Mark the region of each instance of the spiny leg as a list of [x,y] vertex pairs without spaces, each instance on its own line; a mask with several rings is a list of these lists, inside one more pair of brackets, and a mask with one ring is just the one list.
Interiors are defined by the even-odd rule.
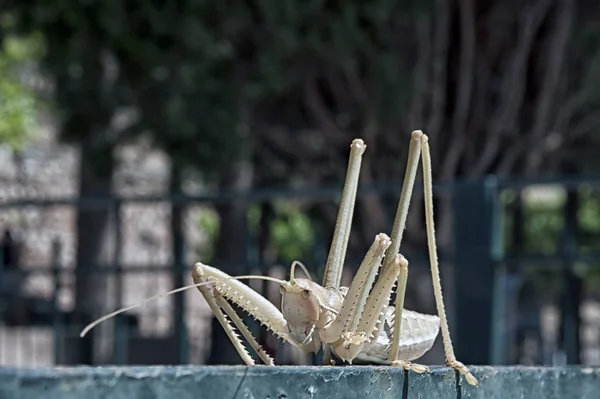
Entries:
[[[394,257],[393,262],[388,262],[388,268],[382,271],[363,308],[358,310],[361,312],[358,328],[358,332],[365,334],[365,338],[370,342],[377,339],[380,332],[379,330],[384,328],[385,320],[384,310],[389,302],[393,288],[402,270],[408,268],[408,262],[400,253]],[[361,342],[362,345],[355,349],[363,350],[365,342]]]
[[234,322],[264,362],[269,365],[273,364],[273,359],[261,348],[227,300],[234,302],[249,314],[258,320],[279,338],[288,342],[294,346],[300,348],[289,336],[287,322],[280,311],[266,299],[248,286],[241,283],[238,279],[257,279],[275,282],[288,291],[294,285],[287,281],[267,276],[244,275],[240,276],[230,276],[219,270],[199,262],[195,265],[192,274],[194,284],[181,287],[149,297],[138,303],[124,307],[103,316],[89,324],[80,333],[80,337],[84,337],[91,329],[105,321],[125,312],[138,308],[152,301],[194,288],[198,288],[242,358],[247,365],[253,365],[254,361],[248,353],[227,316]]
[[233,322],[249,344],[266,365],[274,365],[274,360],[257,341],[243,321],[226,299],[222,295],[218,294],[214,296],[218,305],[229,317],[232,322]]
[[[366,301],[362,301],[363,291],[357,296],[352,295],[350,298],[352,307],[349,316],[344,324],[348,328],[344,328],[340,334],[341,338],[333,344],[336,354],[345,360],[351,362],[356,358],[365,359],[369,357],[369,352],[373,345],[378,346],[377,339],[384,322],[382,316],[390,298],[394,286],[400,274],[408,269],[408,261],[399,253],[390,264],[387,270],[383,270],[373,288],[368,295]],[[419,372],[429,371],[427,367],[407,362],[397,362],[392,365],[401,366]],[[363,283],[364,290],[369,290],[371,286],[371,280]],[[372,262],[371,267],[375,268],[377,264]],[[339,331],[332,331],[334,335]]]
[[363,344],[367,339],[366,335],[359,331],[359,325],[361,320],[361,316],[368,298],[371,289],[385,253],[391,242],[388,236],[384,234],[378,234],[366,255],[357,272],[349,288],[339,313],[335,320],[328,326],[326,327],[322,337],[323,342],[333,345],[336,353],[341,359],[350,361],[356,357],[354,353],[356,348],[350,348],[350,346],[357,346]]
[[[214,296],[210,289],[204,285],[197,288],[201,293],[215,316],[221,325],[243,361],[248,365],[255,365],[254,360],[247,351],[244,345],[231,324],[231,320],[237,326],[251,346],[255,349],[263,361],[268,365],[273,365],[273,360],[269,355],[265,353],[238,316],[233,309],[229,306],[232,312],[231,314],[220,305],[217,301],[217,296]],[[224,299],[223,302],[229,305]]]
[[[258,343],[228,301],[234,302],[244,311],[252,316],[278,337],[292,344],[297,346],[289,337],[287,331],[287,323],[281,312],[269,301],[248,286],[236,280],[231,279],[229,275],[217,269],[197,262],[192,273],[192,277],[195,284],[210,283],[211,288],[204,285],[197,287],[234,345],[236,350],[247,365],[253,365],[254,361],[249,355],[230,322],[230,318],[255,351],[267,365],[273,365],[273,360]],[[281,284],[289,284],[283,280],[272,279]],[[266,276],[261,279],[270,279]]]
[[472,375],[467,367],[456,359],[453,349],[443,300],[440,276],[437,255],[434,224],[433,203],[432,182],[431,161],[429,145],[427,136],[423,135],[421,138],[423,153],[422,166],[423,164],[425,207],[427,235],[428,246],[436,305],[439,318],[446,360],[448,366],[457,370],[464,375],[468,383],[477,387],[479,381]]
[[[339,208],[334,232],[329,252],[324,274],[323,283],[323,287],[339,288],[351,227],[359,178],[362,156],[366,148],[362,139],[355,139],[351,144],[351,150],[348,164],[346,177]],[[331,350],[329,345],[324,343],[323,364],[333,364],[331,357]]]

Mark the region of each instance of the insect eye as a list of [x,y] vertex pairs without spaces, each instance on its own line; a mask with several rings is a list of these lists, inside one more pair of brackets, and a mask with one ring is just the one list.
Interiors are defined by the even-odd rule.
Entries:
[[304,298],[308,298],[310,295],[310,291],[308,289],[304,289],[302,293],[302,295]]

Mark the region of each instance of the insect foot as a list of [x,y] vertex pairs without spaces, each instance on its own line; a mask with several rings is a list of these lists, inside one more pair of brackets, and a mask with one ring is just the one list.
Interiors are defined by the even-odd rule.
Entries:
[[343,332],[340,340],[339,340],[333,345],[335,353],[344,361],[351,363],[363,349],[365,343],[368,340],[366,334],[363,332],[358,333],[354,332]]
[[430,370],[428,366],[412,363],[409,361],[400,360],[396,360],[392,362],[392,366],[401,367],[405,369],[406,370],[411,370],[418,373],[422,373],[429,372]]
[[460,372],[465,378],[469,384],[477,387],[478,385],[478,380],[474,377],[466,366],[462,363],[459,361],[455,360],[453,361],[448,363],[447,365],[452,368]]

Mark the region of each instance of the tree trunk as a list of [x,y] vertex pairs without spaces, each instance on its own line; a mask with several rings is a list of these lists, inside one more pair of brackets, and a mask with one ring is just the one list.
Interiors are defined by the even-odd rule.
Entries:
[[[98,274],[95,269],[100,265],[109,261],[112,254],[110,241],[107,237],[111,230],[112,216],[111,207],[107,204],[92,207],[86,204],[90,200],[108,198],[112,193],[112,174],[114,167],[114,161],[112,157],[112,146],[105,146],[101,149],[85,142],[81,147],[80,160],[79,191],[80,199],[85,203],[78,208],[76,225],[77,231],[76,306],[76,313],[80,324],[85,325],[106,309],[114,307],[111,303],[112,293],[114,289],[109,282],[109,277],[106,273]],[[112,327],[113,323],[107,322],[90,332],[81,342],[79,353],[75,358],[79,364],[91,364],[98,359],[95,353],[105,355],[111,343]],[[102,170],[92,161],[97,158],[102,153],[103,163]],[[103,339],[98,341],[93,339],[95,334],[101,335]]]
[[[245,273],[249,270],[246,262],[247,240],[247,214],[248,204],[241,200],[236,200],[216,204],[216,208],[220,221],[220,233],[217,241],[215,255],[215,265],[227,273],[232,275]],[[207,364],[240,364],[240,358],[229,339],[224,332],[222,327],[214,317],[212,323],[212,328],[210,352]],[[223,175],[220,186],[222,189],[238,191],[247,190],[252,186],[253,174],[252,166],[245,162],[238,162],[230,167]]]

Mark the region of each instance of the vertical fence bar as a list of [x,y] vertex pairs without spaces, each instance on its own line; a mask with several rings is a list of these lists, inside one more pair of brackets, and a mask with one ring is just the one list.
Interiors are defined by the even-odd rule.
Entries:
[[[317,281],[322,283],[328,254],[327,241],[323,232],[324,226],[320,223],[316,223],[313,219],[314,233],[314,245],[313,254],[314,270],[313,268],[314,277]],[[312,355],[312,365],[320,365],[324,363],[323,355],[324,357],[323,349]]]
[[[258,237],[249,219],[251,210],[254,203],[249,202],[245,202],[245,211],[244,215],[247,219],[245,225],[245,240],[246,245],[244,249],[245,251],[244,273],[253,274],[252,268],[258,266],[261,271],[264,265],[259,265],[259,252]],[[244,322],[254,337],[260,337],[261,333],[260,328],[260,324],[247,313],[243,312],[244,316],[243,318]],[[246,281],[245,284],[252,284],[252,281]],[[250,351],[254,353],[251,347]]]
[[[184,219],[184,214],[187,204],[171,201],[171,231],[173,264],[172,273],[174,288],[184,286],[185,259],[186,247],[185,237],[183,229]],[[186,298],[185,293],[172,296],[174,312],[174,334],[176,342],[177,357],[179,364],[185,364],[189,362],[189,347],[187,326],[185,322]],[[169,191],[172,198],[179,197],[183,194],[182,187],[182,172],[181,165],[174,159],[172,166],[170,176]]]
[[[121,214],[122,202],[120,199],[115,199],[112,206],[112,210],[114,221],[115,231],[114,244],[113,263],[115,267],[114,276],[116,303],[115,308],[120,308],[123,304],[123,271],[121,259],[123,240]],[[129,332],[128,324],[122,315],[118,315],[114,321],[114,340],[113,355],[114,363],[120,365],[126,364],[128,360],[128,354]]]
[[[175,312],[176,316],[175,323],[175,332],[177,339],[178,362],[181,364],[185,364],[189,362],[189,347],[187,327],[185,321],[185,311],[186,307],[185,302],[186,295],[174,295]],[[184,257],[185,249],[185,245],[180,245],[177,252],[181,254],[175,265],[175,272],[176,274],[174,279],[176,286],[184,286],[184,280],[183,278],[185,270]]]
[[581,295],[580,282],[573,270],[573,263],[577,250],[577,242],[578,228],[577,211],[579,207],[578,192],[573,189],[569,189],[564,211],[565,222],[562,237],[562,242],[561,255],[563,259],[562,266],[562,289],[561,318],[563,349],[566,355],[567,364],[580,364],[580,341],[579,337],[580,329],[580,323],[579,308],[581,301]]
[[[185,258],[185,238],[182,230],[183,222],[183,207],[180,206],[178,210],[173,212],[172,217],[172,226],[174,258],[173,278],[174,286],[179,287],[184,286]],[[185,294],[173,295],[173,301],[175,313],[174,328],[179,364],[185,364],[189,362],[189,355],[188,334],[185,322]]]
[[497,208],[496,204],[498,187],[497,180],[491,177],[481,181],[469,181],[457,183],[454,188],[455,270],[454,269],[456,299],[455,314],[455,333],[454,337],[456,357],[467,364],[490,364],[492,352],[492,315],[493,311],[492,294],[494,287],[494,236]]
[[510,277],[505,267],[498,267],[495,271],[492,305],[492,319],[493,325],[491,338],[492,340],[492,351],[490,364],[496,365],[505,364],[507,360],[508,334],[507,330],[508,308],[508,303],[511,298],[506,296],[509,291],[509,281]]
[[313,258],[314,266],[312,272],[314,273],[314,277],[318,282],[322,281],[326,263],[327,257],[327,249],[325,236],[322,229],[320,225],[315,225],[314,232],[314,243]]
[[60,278],[61,276],[60,263],[62,246],[59,239],[55,238],[52,243],[51,251],[52,273],[53,282],[52,303],[52,315],[53,337],[54,365],[59,365],[63,363],[63,356],[64,354],[63,345],[65,338],[65,329],[64,320],[59,309],[58,297],[60,292],[61,286]]
[[[5,278],[5,274],[4,276],[5,271],[5,267],[4,250],[0,250],[0,292],[1,294],[3,289],[4,289],[2,285]],[[1,327],[4,323],[4,318],[5,314],[8,309],[8,307],[4,300],[0,303],[0,315],[3,317],[0,317],[0,325]],[[5,248],[4,247],[4,239],[0,248],[1,249]]]
[[[260,203],[260,219],[258,223],[258,230],[256,233],[256,260],[258,264],[258,269],[261,275],[268,275],[274,261],[271,249],[271,224],[274,217],[274,211],[273,204],[267,200]],[[258,344],[270,351],[268,339],[269,332],[264,329],[259,329]],[[269,289],[268,282],[262,280],[260,293],[263,297],[268,298]]]
[[[521,231],[520,226],[515,227],[515,213],[521,211],[520,204],[515,208],[507,208],[498,203],[496,213],[496,222],[491,224],[492,232],[492,257],[495,262],[492,298],[492,314],[491,349],[490,364],[496,365],[507,364],[509,360],[509,346],[511,331],[511,322],[514,318],[512,312],[515,308],[515,301],[521,280],[519,275],[514,272],[513,267],[502,263],[506,255],[502,227],[510,211],[513,220],[513,232],[510,243],[511,249],[515,249],[515,242],[516,237],[514,231]],[[498,198],[501,194],[500,188],[497,193]]]

